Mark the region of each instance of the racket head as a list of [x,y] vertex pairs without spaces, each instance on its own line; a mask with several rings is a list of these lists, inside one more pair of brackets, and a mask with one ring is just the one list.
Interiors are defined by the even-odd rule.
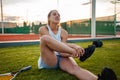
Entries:
[[10,73],[3,73],[5,74],[0,74],[0,80],[11,80],[13,77],[14,76]]
[[23,67],[23,68],[15,72],[11,72],[2,74],[0,74],[0,80],[12,80],[20,73],[24,71],[30,70],[32,67],[33,66],[26,66],[28,67]]

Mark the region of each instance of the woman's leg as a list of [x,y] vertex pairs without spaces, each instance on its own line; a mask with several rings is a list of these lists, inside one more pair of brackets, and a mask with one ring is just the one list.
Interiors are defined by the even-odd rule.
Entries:
[[63,43],[58,41],[47,35],[45,35],[41,37],[41,45],[42,51],[47,50],[43,48],[46,47],[51,49],[51,50],[60,52],[64,53],[68,53],[72,55],[75,51],[75,50]]
[[97,80],[98,77],[92,73],[87,70],[84,69],[79,67],[72,57],[64,58],[62,56],[60,63],[60,68],[64,71],[69,72],[67,73],[71,74],[75,76],[80,80]]
[[72,54],[74,51],[75,50],[69,47],[63,43],[57,41],[51,37],[47,35],[45,35],[41,37],[41,44],[40,42],[41,46],[41,56],[44,62],[48,65],[52,67],[52,66],[56,65],[57,62],[57,58],[55,54],[54,55],[54,51],[63,52]]

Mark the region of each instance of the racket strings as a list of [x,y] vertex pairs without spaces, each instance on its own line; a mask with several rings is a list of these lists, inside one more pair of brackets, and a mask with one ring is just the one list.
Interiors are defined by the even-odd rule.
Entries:
[[4,76],[0,76],[0,80],[9,80],[14,76],[10,75],[6,75]]

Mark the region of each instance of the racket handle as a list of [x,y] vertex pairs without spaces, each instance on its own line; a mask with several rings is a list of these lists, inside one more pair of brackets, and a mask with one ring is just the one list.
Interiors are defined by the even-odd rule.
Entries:
[[21,72],[29,70],[33,67],[32,66],[28,66],[26,67],[25,67],[20,70]]

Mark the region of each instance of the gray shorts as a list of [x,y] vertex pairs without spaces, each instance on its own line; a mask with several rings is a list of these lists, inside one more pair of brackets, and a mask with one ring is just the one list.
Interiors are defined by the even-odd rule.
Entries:
[[55,66],[51,67],[49,66],[45,63],[44,62],[42,59],[42,57],[39,58],[38,63],[38,69],[46,68],[47,69],[55,69],[59,68],[59,64],[61,57],[60,55],[56,55],[57,57],[57,64]]

